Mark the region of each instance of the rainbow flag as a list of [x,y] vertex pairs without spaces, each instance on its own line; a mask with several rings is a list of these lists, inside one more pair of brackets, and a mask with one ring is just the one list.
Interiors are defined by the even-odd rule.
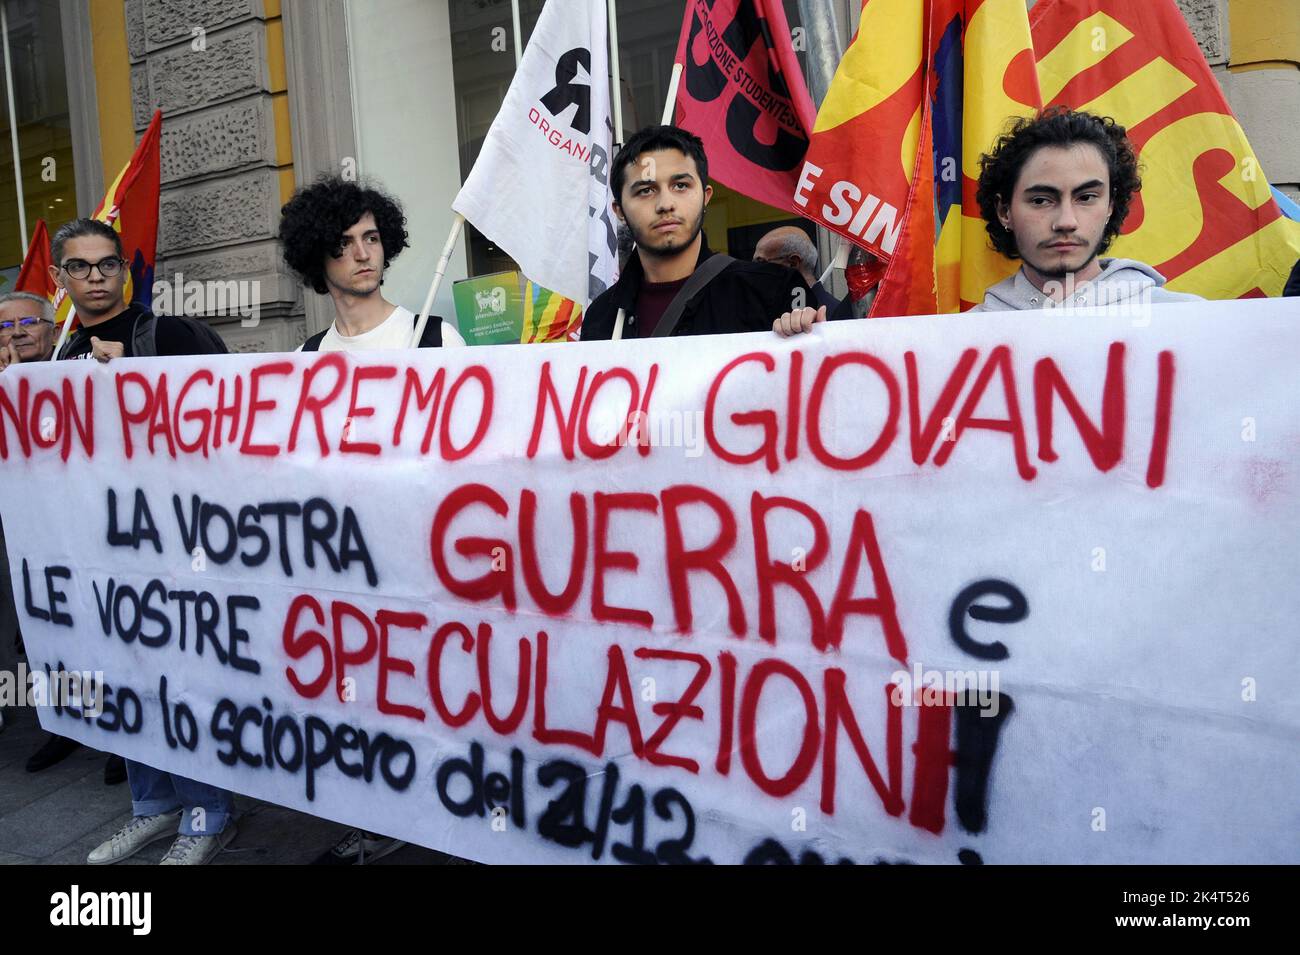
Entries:
[[576,302],[531,281],[526,280],[523,299],[523,327],[521,339],[522,343],[534,343],[577,340],[582,320],[582,309]]

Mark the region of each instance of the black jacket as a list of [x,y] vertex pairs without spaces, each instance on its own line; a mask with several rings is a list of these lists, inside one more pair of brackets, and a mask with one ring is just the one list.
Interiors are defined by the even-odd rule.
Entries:
[[[794,270],[770,264],[738,260],[723,270],[688,302],[674,331],[673,336],[717,334],[771,330],[773,322],[795,305],[795,289],[802,289],[802,304],[815,305],[814,296],[803,278]],[[591,302],[583,318],[580,340],[612,339],[618,311],[621,307],[625,314],[623,338],[640,337],[634,312],[644,274],[639,255],[633,253],[616,283]],[[714,254],[702,238],[697,266]]]
[[1295,265],[1284,288],[1283,295],[1287,297],[1300,296],[1300,260],[1298,260]]
[[81,325],[70,335],[55,360],[88,359],[92,350],[91,337],[97,337],[103,341],[118,342],[124,346],[124,357],[159,356],[181,356],[224,353],[228,350],[219,335],[204,323],[187,317],[156,316],[147,308],[137,303],[131,303],[121,312],[104,322],[89,327]]

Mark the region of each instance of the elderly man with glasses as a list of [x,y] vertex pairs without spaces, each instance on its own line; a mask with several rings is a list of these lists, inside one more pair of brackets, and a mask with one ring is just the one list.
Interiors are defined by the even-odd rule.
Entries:
[[0,354],[0,367],[13,361],[30,362],[46,361],[52,357],[55,341],[55,324],[51,302],[38,295],[25,292],[0,293]]

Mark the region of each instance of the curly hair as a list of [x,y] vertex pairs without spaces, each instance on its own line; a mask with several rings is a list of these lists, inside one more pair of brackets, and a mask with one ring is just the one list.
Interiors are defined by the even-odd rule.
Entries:
[[300,277],[303,284],[321,294],[326,294],[325,258],[339,253],[344,233],[368,212],[374,216],[384,253],[385,269],[408,244],[408,235],[404,228],[405,218],[397,201],[374,188],[335,176],[325,176],[298,190],[282,208],[278,235],[285,263]]
[[1010,259],[1020,258],[1014,234],[1002,225],[998,217],[998,202],[1010,203],[1019,174],[1030,157],[1037,149],[1048,146],[1065,147],[1080,143],[1090,143],[1100,151],[1108,166],[1112,212],[1103,234],[1097,255],[1104,253],[1120,230],[1129,211],[1133,195],[1142,188],[1136,154],[1123,127],[1110,118],[1058,106],[1043,110],[1033,117],[1021,117],[1013,120],[988,153],[981,155],[977,199],[993,248]]

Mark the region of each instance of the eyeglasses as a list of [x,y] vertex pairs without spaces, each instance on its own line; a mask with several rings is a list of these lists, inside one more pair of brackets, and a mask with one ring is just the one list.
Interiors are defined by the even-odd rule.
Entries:
[[100,260],[94,264],[80,259],[70,259],[64,263],[63,268],[72,278],[80,280],[85,279],[89,276],[92,268],[97,268],[103,278],[111,278],[118,274],[126,263],[124,259],[114,256]]
[[43,317],[32,316],[28,317],[22,317],[16,320],[0,320],[0,332],[10,332],[14,331],[16,326],[21,326],[26,328],[43,323],[56,324],[51,320]]

